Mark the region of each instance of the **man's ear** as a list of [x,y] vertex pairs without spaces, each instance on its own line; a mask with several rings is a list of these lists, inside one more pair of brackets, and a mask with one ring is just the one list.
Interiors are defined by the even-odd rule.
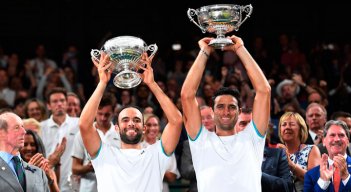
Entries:
[[115,125],[115,129],[118,133],[119,131],[119,127],[117,123]]
[[51,111],[50,103],[48,101],[46,104],[47,109],[50,111]]

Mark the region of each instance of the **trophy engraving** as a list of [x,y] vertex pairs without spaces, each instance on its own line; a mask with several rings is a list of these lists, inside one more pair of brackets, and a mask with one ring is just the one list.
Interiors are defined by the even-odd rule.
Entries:
[[151,52],[150,57],[154,55],[157,52],[158,48],[156,44],[152,44],[148,46],[146,44],[143,40],[137,37],[129,36],[118,36],[120,37],[115,37],[106,41],[101,50],[92,49],[90,55],[99,62],[100,55],[102,51],[109,55],[110,59],[112,63],[112,73],[116,74],[113,80],[113,83],[116,87],[124,89],[129,89],[138,86],[141,82],[140,74],[138,72],[139,66],[141,65],[140,60],[143,53],[149,51]]
[[[233,44],[233,42],[225,37],[225,33],[226,34],[233,31],[233,30],[238,31],[242,23],[246,21],[246,19],[250,16],[252,12],[252,8],[251,4],[249,5],[243,6],[231,4],[217,4],[213,5],[205,6],[195,9],[189,8],[187,12],[189,19],[202,30],[203,33],[207,32],[214,33],[218,36],[208,44],[218,49],[220,49],[228,45]],[[242,12],[246,13],[246,17],[242,20]],[[196,15],[197,16],[198,24],[192,17]]]

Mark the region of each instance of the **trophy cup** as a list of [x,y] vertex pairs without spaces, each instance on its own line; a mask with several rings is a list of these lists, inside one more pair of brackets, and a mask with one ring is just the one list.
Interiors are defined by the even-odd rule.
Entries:
[[113,63],[111,68],[112,72],[116,74],[113,80],[113,83],[116,87],[124,89],[129,89],[138,86],[141,82],[140,74],[138,72],[139,66],[141,66],[140,60],[143,53],[148,51],[152,52],[151,53],[150,57],[154,55],[158,49],[157,45],[154,44],[147,46],[145,42],[141,39],[137,37],[129,36],[118,36],[120,37],[115,37],[106,41],[101,49],[102,50],[92,49],[90,55],[99,62],[101,51],[105,52],[110,57],[110,61]]
[[[203,33],[207,32],[214,33],[218,36],[208,44],[217,49],[221,49],[224,47],[234,43],[229,39],[225,38],[225,34],[230,32],[234,30],[237,31],[243,22],[250,16],[252,12],[252,8],[251,4],[249,5],[243,6],[231,4],[218,4],[214,5],[204,6],[197,9],[193,9],[189,8],[187,12],[189,19],[202,30]],[[242,13],[245,12],[247,16],[242,20]],[[198,23],[192,18],[197,14]]]

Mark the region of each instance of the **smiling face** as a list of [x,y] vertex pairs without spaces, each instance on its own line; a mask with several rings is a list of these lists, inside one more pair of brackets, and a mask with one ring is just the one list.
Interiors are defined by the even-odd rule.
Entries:
[[238,109],[238,103],[236,99],[233,96],[229,95],[219,95],[221,96],[217,96],[214,102],[214,119],[216,126],[217,129],[225,130],[226,131],[230,130],[234,130],[234,127],[237,121],[238,117],[239,110]]
[[37,153],[37,149],[36,144],[34,138],[31,134],[26,134],[24,137],[24,145],[21,149],[20,151],[21,155],[26,162],[30,162],[28,161]]
[[160,131],[159,122],[157,118],[155,117],[151,117],[146,121],[145,125],[146,129],[145,134],[145,138],[147,141],[151,141],[156,142],[158,136]]
[[43,120],[40,118],[42,118],[42,114],[39,104],[35,101],[29,103],[27,109],[27,113],[29,118],[33,118],[39,121]]
[[330,158],[333,159],[333,157],[339,154],[343,155],[346,153],[346,149],[349,143],[349,140],[344,129],[339,125],[331,125],[327,131],[327,133],[323,140],[323,145],[326,147]]
[[121,138],[122,142],[126,143],[127,144],[138,144],[141,140],[144,129],[143,123],[142,120],[142,113],[138,110],[137,109],[132,107],[129,107],[124,109],[119,113],[118,122],[119,131]]
[[283,141],[286,142],[287,142],[300,138],[300,126],[298,122],[295,117],[291,116],[289,117],[288,117],[284,120],[281,122],[280,129],[280,135]]

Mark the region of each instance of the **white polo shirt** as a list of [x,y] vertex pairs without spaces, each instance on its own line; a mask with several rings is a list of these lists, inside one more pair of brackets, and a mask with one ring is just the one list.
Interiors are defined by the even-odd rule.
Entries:
[[117,191],[140,192],[161,192],[162,188],[162,183],[165,172],[166,172],[170,157],[166,156],[159,140],[156,143],[145,148],[139,149],[121,149],[102,143],[97,156],[92,161],[96,176],[98,185],[98,191],[104,192],[105,191]]
[[65,121],[59,127],[53,120],[52,114],[49,119],[41,122],[41,135],[43,142],[46,151],[47,157],[54,152],[57,144],[61,142],[63,137],[66,137],[67,141],[65,150],[61,158],[60,181],[59,185],[61,192],[71,191],[69,185],[68,178],[71,172],[72,166],[72,160],[71,156],[73,148],[74,139],[76,135],[79,130],[79,118],[75,117],[71,117],[67,115]]
[[251,192],[261,192],[261,166],[263,158],[263,154],[265,141],[265,136],[261,136],[254,124],[252,120],[249,125],[242,131],[236,135],[219,137],[214,132],[210,132],[202,126],[197,136],[194,140],[189,139],[189,143],[192,155],[192,159],[196,175],[198,190],[200,192],[213,192],[217,191],[224,192],[240,191]]

